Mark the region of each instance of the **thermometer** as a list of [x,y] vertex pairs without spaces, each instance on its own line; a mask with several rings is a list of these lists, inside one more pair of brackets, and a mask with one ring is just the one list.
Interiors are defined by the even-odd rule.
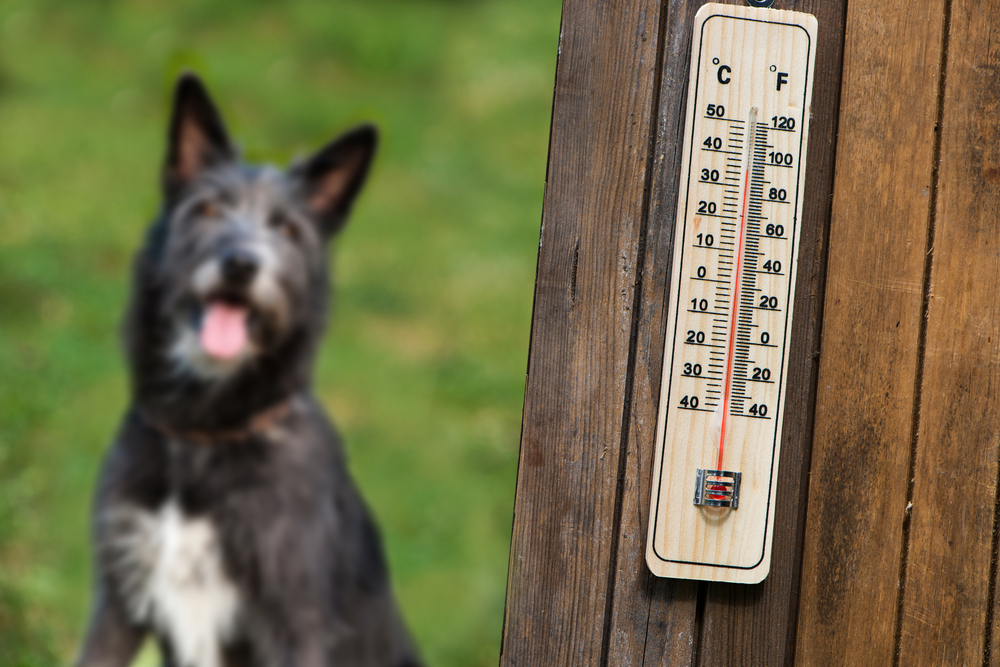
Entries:
[[809,14],[712,3],[704,5],[695,18],[671,279],[668,290],[668,314],[656,441],[647,558],[651,571],[658,576],[746,583],[759,583],[769,571],[778,465],[802,207],[817,23]]

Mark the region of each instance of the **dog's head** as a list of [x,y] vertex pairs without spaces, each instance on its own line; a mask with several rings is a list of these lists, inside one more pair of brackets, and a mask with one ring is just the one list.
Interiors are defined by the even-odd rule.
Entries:
[[377,141],[374,127],[361,125],[285,171],[271,167],[251,166],[239,161],[220,115],[201,82],[193,75],[183,75],[177,84],[163,175],[164,207],[160,220],[154,226],[143,269],[145,281],[159,286],[155,318],[170,330],[158,337],[174,370],[209,381],[227,378],[287,344],[290,339],[323,328],[315,322],[325,314],[327,242],[342,226],[366,176]]

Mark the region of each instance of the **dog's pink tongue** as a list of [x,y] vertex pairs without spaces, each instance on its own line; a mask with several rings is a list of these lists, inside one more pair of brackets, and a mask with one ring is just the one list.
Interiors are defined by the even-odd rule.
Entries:
[[231,305],[219,302],[211,302],[206,307],[200,333],[200,338],[203,349],[208,355],[223,359],[229,359],[241,354],[247,342],[247,329],[246,322],[248,313],[246,308]]

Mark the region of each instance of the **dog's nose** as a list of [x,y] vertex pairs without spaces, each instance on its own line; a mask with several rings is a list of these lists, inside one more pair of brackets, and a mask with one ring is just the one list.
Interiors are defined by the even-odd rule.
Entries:
[[254,277],[259,267],[259,260],[255,254],[245,249],[235,248],[225,252],[221,259],[221,267],[224,280],[231,285],[245,285]]

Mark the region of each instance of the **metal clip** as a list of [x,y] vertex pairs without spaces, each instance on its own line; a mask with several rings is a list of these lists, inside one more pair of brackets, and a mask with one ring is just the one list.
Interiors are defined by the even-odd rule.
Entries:
[[698,469],[696,476],[696,487],[694,501],[695,505],[703,506],[722,507],[734,509],[738,509],[739,494],[741,479],[741,472],[704,469]]
[[769,8],[773,5],[775,0],[747,0],[747,4],[752,7],[765,8]]

